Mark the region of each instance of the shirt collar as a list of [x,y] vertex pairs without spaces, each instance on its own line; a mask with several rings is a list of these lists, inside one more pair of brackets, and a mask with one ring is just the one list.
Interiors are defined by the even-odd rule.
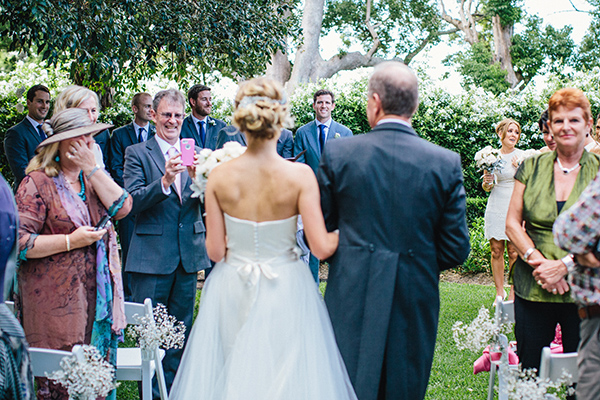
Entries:
[[135,120],[133,123],[134,129],[137,135],[138,132],[139,134],[139,129],[141,128],[145,129],[145,132],[148,133],[149,131],[149,123],[148,123],[144,126],[139,126],[139,125],[135,123]]
[[161,138],[157,135],[155,135],[156,140],[160,148],[163,155],[167,156],[168,151],[171,147],[175,147],[180,153],[180,141],[179,137],[174,145],[170,144],[163,139]]
[[40,125],[41,124],[28,115],[26,115],[27,120],[31,123],[34,128],[37,129],[38,125]]
[[378,120],[377,126],[386,123],[395,123],[407,126],[407,127],[412,128],[411,124],[408,122],[404,120],[395,118],[386,118],[379,121]]
[[192,118],[193,121],[195,126],[199,125],[198,124],[198,122],[203,121],[207,124],[208,124],[208,116],[204,117],[206,118],[200,119],[196,118],[193,114],[191,114]]
[[325,125],[328,129],[329,130],[331,126],[332,120],[332,118],[329,118],[328,121],[324,122],[325,123],[318,121],[320,120],[315,119],[316,124],[317,126],[321,125]]

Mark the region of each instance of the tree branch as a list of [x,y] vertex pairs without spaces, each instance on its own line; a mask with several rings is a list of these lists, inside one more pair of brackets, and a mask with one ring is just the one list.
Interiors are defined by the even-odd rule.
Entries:
[[371,58],[376,51],[380,44],[380,40],[377,33],[373,27],[370,22],[371,14],[371,10],[372,0],[367,0],[366,6],[366,10],[365,23],[369,32],[373,39],[373,44],[366,57]]

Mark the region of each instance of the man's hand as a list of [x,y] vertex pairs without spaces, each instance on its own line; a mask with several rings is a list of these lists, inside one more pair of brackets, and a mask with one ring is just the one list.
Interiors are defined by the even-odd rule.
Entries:
[[584,254],[576,254],[575,256],[577,265],[578,264],[586,267],[593,268],[600,268],[600,260],[599,260],[595,257],[593,253],[588,253]]
[[180,154],[176,154],[168,159],[165,164],[165,173],[162,179],[162,183],[164,188],[168,188],[172,184],[174,183],[177,175],[184,171],[187,168],[181,165],[181,159]]

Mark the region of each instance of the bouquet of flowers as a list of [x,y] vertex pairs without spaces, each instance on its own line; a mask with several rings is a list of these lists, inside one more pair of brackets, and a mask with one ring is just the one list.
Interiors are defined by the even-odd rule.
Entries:
[[470,324],[466,325],[461,321],[456,321],[452,328],[453,338],[459,350],[468,349],[472,351],[479,351],[492,341],[496,339],[499,334],[510,331],[510,324],[502,324],[499,326],[494,319],[489,316],[489,312],[483,305],[479,311],[478,315]]
[[245,152],[246,148],[237,142],[228,142],[224,144],[223,148],[213,151],[209,149],[203,149],[200,153],[195,176],[190,187],[193,192],[192,197],[200,197],[203,202],[205,193],[207,180],[209,175],[216,166],[238,157]]
[[70,399],[79,400],[90,400],[99,397],[106,397],[117,385],[114,380],[115,368],[103,358],[99,352],[94,346],[86,345],[82,345],[83,360],[73,356],[63,358],[60,363],[61,369],[50,374],[46,374],[49,379],[67,388]]
[[490,174],[499,169],[504,161],[502,159],[500,150],[494,149],[490,146],[486,146],[475,154],[475,159],[476,164],[480,171],[486,171],[490,173]]
[[176,348],[183,348],[184,342],[184,335],[186,328],[182,321],[178,321],[175,317],[168,314],[166,308],[163,304],[158,303],[153,310],[154,319],[144,316],[133,315],[140,325],[133,325],[128,328],[130,334],[134,339],[138,339],[139,345],[143,352],[148,352],[160,347],[165,349]]
[[521,164],[525,159],[526,159],[542,153],[538,150],[533,149],[530,149],[523,151],[521,155],[516,157],[516,162],[517,166]]

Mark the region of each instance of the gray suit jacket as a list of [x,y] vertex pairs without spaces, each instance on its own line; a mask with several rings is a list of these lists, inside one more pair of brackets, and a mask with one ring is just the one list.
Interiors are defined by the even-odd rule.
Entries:
[[131,272],[162,275],[172,273],[180,262],[187,273],[199,271],[211,266],[205,248],[205,227],[202,220],[202,208],[198,198],[191,198],[191,180],[186,170],[181,175],[182,203],[181,203],[173,184],[169,196],[163,193],[161,180],[165,170],[165,160],[155,137],[145,142],[126,147],[124,175],[125,187],[134,200],[131,214],[135,215],[135,226],[127,258],[126,271]]
[[[220,150],[226,142],[233,141],[237,142],[247,147],[246,135],[233,126],[227,126],[220,131],[218,135],[216,148]],[[277,142],[277,151],[280,156],[284,158],[291,158],[293,154],[293,142],[292,131],[283,128]]]
[[385,123],[374,128],[371,133],[328,143],[322,156],[318,173],[322,207],[328,230],[340,229],[339,248],[329,261],[330,269],[325,299],[339,347],[358,398],[362,400],[376,400],[385,357],[386,361],[388,396],[397,399],[422,399],[425,394],[434,352],[439,310],[439,272],[461,264],[469,254],[470,246],[465,214],[466,201],[459,155],[423,140],[409,127],[394,123]]
[[25,176],[25,171],[28,164],[35,154],[35,150],[42,140],[38,132],[28,120],[25,118],[19,123],[7,130],[4,142],[4,148],[7,159],[12,172],[15,177],[15,183],[14,188],[17,189],[21,181]]
[[[306,153],[299,157],[298,162],[302,162],[310,166],[316,175],[321,155],[319,144],[319,130],[316,121],[311,121],[311,122],[299,128],[296,132],[294,140],[294,155],[297,155],[305,149]],[[332,121],[327,137],[326,146],[330,141],[340,137],[348,137],[352,136],[352,131],[343,125],[336,122]]]
[[206,134],[205,143],[203,147],[199,136],[197,127],[194,126],[194,123],[191,115],[190,115],[184,119],[180,136],[182,138],[192,138],[197,146],[214,150],[217,148],[217,137],[220,130],[224,128],[227,124],[224,121],[210,117],[208,117],[208,123],[206,129]]
[[[123,172],[125,149],[131,145],[138,143],[138,135],[132,122],[124,126],[114,130],[110,142],[110,163],[107,167],[116,183],[124,188]],[[154,136],[156,130],[154,124],[149,124],[148,140],[149,139]]]

